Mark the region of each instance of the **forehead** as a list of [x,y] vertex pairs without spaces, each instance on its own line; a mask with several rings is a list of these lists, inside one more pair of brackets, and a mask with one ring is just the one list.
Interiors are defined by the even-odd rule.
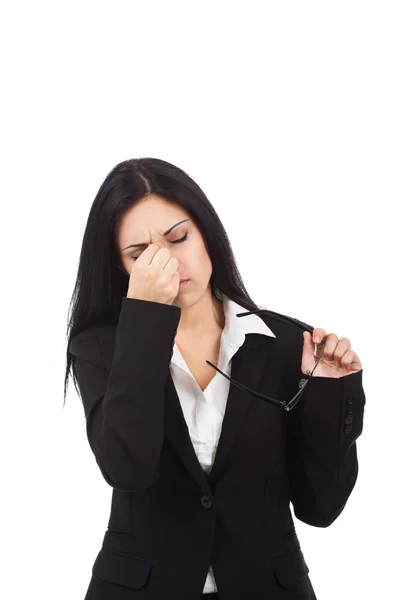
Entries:
[[[151,196],[141,200],[132,206],[119,217],[116,229],[116,240],[120,247],[124,247],[132,243],[146,242],[149,241],[149,236],[160,236],[169,228],[176,223],[185,219],[190,219],[190,216],[184,208],[176,204],[171,203],[157,196]],[[173,230],[173,233],[182,227],[191,224],[191,219]]]

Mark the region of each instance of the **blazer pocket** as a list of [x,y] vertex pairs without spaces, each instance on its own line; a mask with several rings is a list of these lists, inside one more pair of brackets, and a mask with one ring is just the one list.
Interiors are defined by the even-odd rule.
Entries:
[[92,574],[101,579],[123,586],[136,589],[141,589],[148,581],[153,564],[145,559],[137,556],[120,553],[114,550],[105,548],[101,548],[92,567]]
[[299,547],[273,557],[271,560],[272,567],[277,581],[281,587],[286,588],[294,584],[305,577],[306,577],[309,572],[309,568],[305,561],[301,548]]

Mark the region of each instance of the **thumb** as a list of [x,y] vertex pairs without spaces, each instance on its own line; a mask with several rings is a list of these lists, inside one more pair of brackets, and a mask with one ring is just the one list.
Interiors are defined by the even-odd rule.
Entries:
[[304,331],[303,334],[304,339],[303,354],[305,354],[310,358],[311,356],[314,360],[314,347],[315,345],[312,339],[312,335],[308,331]]

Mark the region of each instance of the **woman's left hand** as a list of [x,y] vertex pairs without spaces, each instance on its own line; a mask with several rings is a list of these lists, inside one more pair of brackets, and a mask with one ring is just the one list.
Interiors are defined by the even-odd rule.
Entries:
[[[339,378],[359,371],[363,368],[360,360],[356,353],[351,349],[351,345],[349,339],[344,337],[339,339],[335,333],[328,334],[323,328],[315,328],[312,335],[308,331],[304,331],[304,344],[303,348],[301,370],[306,375],[308,371],[312,371],[322,351],[322,345],[324,342],[324,353],[317,367],[314,372],[313,377],[324,377]],[[314,343],[318,344],[316,357],[314,353]]]

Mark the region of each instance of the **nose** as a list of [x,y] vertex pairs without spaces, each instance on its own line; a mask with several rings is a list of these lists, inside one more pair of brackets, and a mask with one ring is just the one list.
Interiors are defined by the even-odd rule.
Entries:
[[151,241],[151,243],[157,245],[159,248],[168,247],[168,241],[163,238],[162,238],[155,236],[155,241]]

